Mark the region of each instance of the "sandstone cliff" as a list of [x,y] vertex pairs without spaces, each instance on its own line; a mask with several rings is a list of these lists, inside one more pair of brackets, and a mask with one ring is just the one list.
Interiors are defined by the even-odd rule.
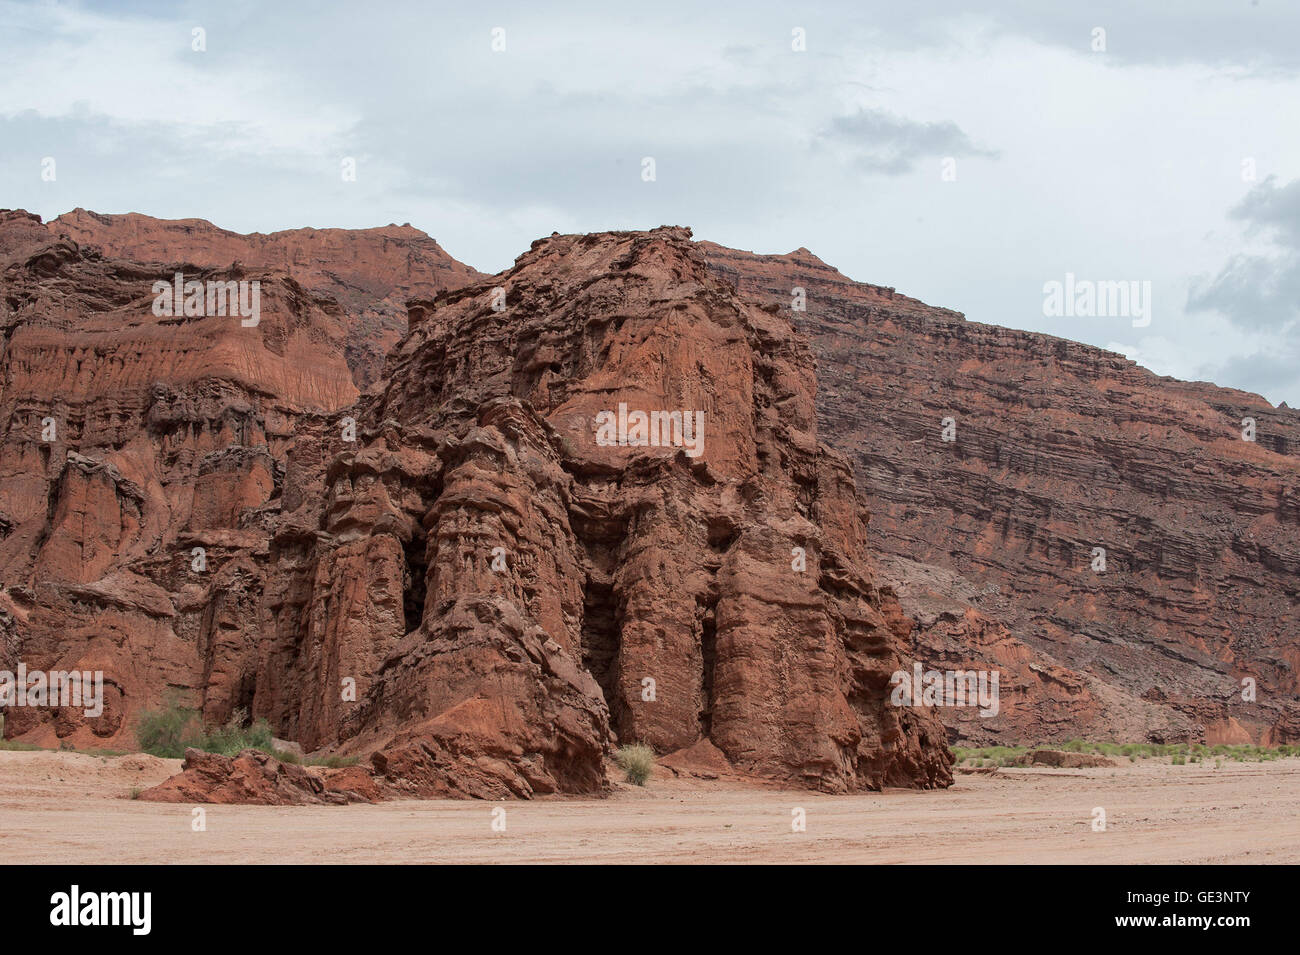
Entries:
[[[10,708],[4,732],[47,744],[105,745],[133,735],[128,715],[160,701],[169,689],[192,689],[208,715],[219,716],[247,693],[254,673],[241,667],[238,657],[251,643],[259,573],[255,559],[269,547],[263,508],[276,497],[283,481],[284,459],[303,416],[345,408],[358,398],[345,358],[346,320],[336,303],[313,296],[285,272],[261,273],[260,321],[246,328],[238,317],[154,315],[153,283],[172,275],[173,265],[154,267],[103,257],[47,230],[26,213],[0,213],[0,292],[3,353],[0,357],[0,633],[1,668],[12,670],[20,659],[33,669],[104,671],[105,712],[91,718],[74,709]],[[230,269],[193,272],[194,279],[244,280],[248,273]]]
[[[693,242],[683,229],[543,239],[500,276],[481,277],[410,228],[239,236],[207,224],[77,212],[47,225],[26,213],[0,212],[0,421],[0,668],[103,669],[110,684],[104,714],[11,708],[4,732],[46,745],[132,745],[134,714],[179,691],[217,723],[244,707],[307,747],[372,756],[349,792],[490,795],[603,791],[607,748],[617,740],[645,740],[661,751],[715,745],[737,769],[827,790],[948,782],[937,722],[887,705],[889,674],[916,659],[940,669],[998,669],[1000,714],[938,709],[951,740],[1018,743],[1082,738],[1282,742],[1300,737],[1297,633],[1300,414],[1238,391],[1156,377],[1118,355],[1059,339],[973,323],[885,288],[852,282],[805,250],[769,257]],[[180,270],[198,280],[262,282],[262,320],[252,329],[227,316],[153,315],[151,284]],[[597,416],[622,407],[649,412],[703,412],[703,449],[597,444]],[[1243,417],[1256,419],[1258,441],[1241,440]],[[806,290],[806,312],[791,309],[793,288]]]
[[[943,668],[963,664],[1003,669],[1002,714],[986,720],[956,709],[942,712],[955,737],[982,742],[1038,742],[1073,738],[1285,742],[1300,736],[1300,414],[1241,391],[1159,377],[1117,354],[1049,336],[975,323],[881,287],[852,282],[805,250],[779,256],[755,255],[701,242],[713,271],[748,299],[777,305],[809,337],[818,359],[818,414],[823,440],[849,453],[873,511],[870,544],[916,620],[916,653]],[[791,310],[794,287],[806,290],[807,311]],[[1242,440],[1242,419],[1256,421],[1257,441]],[[1257,682],[1256,701],[1242,700],[1246,677]],[[1094,548],[1105,548],[1105,572],[1094,571]],[[942,440],[944,418],[954,421],[956,441]]]
[[[779,310],[748,304],[711,277],[687,230],[551,237],[496,278],[411,303],[409,332],[391,353],[384,379],[360,399],[348,370],[349,313],[290,274],[241,264],[200,274],[263,282],[263,317],[254,329],[228,317],[155,317],[149,287],[174,268],[106,257],[20,213],[0,220],[5,312],[3,486],[0,490],[1,647],[32,667],[102,669],[113,685],[104,715],[17,709],[6,734],[91,746],[130,740],[132,714],[183,690],[214,723],[243,706],[304,746],[369,756],[370,783],[385,794],[498,796],[604,791],[610,744],[638,739],[664,752],[710,740],[739,771],[830,791],[950,782],[943,729],[930,712],[889,705],[889,674],[906,666],[909,625],[892,591],[876,584],[866,558],[866,515],[847,460],[818,441],[813,356]],[[699,446],[598,444],[594,421],[618,407],[704,415]]]
[[286,271],[311,292],[335,299],[347,317],[345,357],[359,389],[364,390],[380,376],[387,353],[405,332],[406,300],[460,287],[484,276],[451,257],[433,239],[408,224],[358,230],[305,228],[266,234],[240,234],[221,229],[202,219],[164,220],[138,214],[105,215],[78,209],[52,220],[49,230],[115,257],[146,263],[187,263],[204,268],[224,268],[235,264],[250,271]]

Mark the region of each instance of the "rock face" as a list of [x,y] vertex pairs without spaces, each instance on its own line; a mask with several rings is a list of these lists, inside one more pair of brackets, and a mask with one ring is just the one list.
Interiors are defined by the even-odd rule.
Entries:
[[[701,242],[712,270],[748,300],[778,305],[809,338],[818,359],[818,416],[823,439],[849,453],[873,510],[871,545],[918,625],[914,635],[916,654],[942,669],[961,664],[1002,669],[1002,713],[990,720],[956,709],[942,712],[953,738],[981,742],[1039,742],[1072,738],[1285,742],[1300,737],[1300,414],[1240,391],[1158,377],[1117,354],[1048,336],[975,323],[883,288],[850,281],[803,249],[785,256],[754,255]],[[806,291],[807,311],[790,309],[795,286]],[[1257,441],[1242,440],[1244,418],[1256,422]],[[1246,677],[1257,683],[1254,702],[1242,699]],[[955,441],[943,441],[944,418],[953,418]]]
[[[785,319],[741,301],[711,278],[686,229],[540,240],[506,273],[430,302],[412,302],[409,334],[390,357],[386,388],[360,404],[362,439],[327,468],[323,510],[292,522],[319,525],[312,565],[349,564],[340,578],[315,577],[315,592],[337,594],[344,581],[374,575],[358,589],[402,605],[401,580],[378,555],[407,560],[407,633],[394,626],[344,749],[377,750],[376,770],[410,781],[418,792],[495,796],[600,790],[609,732],[670,752],[709,739],[746,772],[832,791],[950,782],[949,761],[936,720],[889,705],[887,688],[908,628],[892,595],[877,588],[864,562],[865,521],[846,460],[816,441],[813,358]],[[623,407],[697,422],[640,447],[603,443],[596,423]],[[307,741],[332,730],[328,723],[298,727]]]
[[[21,213],[2,221],[5,433],[0,492],[0,649],[32,668],[102,669],[110,684],[104,713],[15,709],[8,734],[100,746],[133,736],[132,715],[179,689],[215,724],[242,706],[306,748],[369,756],[358,790],[493,798],[606,791],[605,760],[614,741],[644,741],[664,753],[709,741],[740,771],[824,791],[949,784],[951,759],[932,713],[889,704],[889,675],[909,666],[907,621],[892,590],[876,585],[865,551],[867,517],[847,460],[818,441],[813,356],[778,310],[747,303],[711,276],[687,229],[543,239],[502,275],[410,304],[408,334],[391,352],[384,378],[360,398],[348,369],[349,313],[290,274],[241,265],[199,271],[198,279],[262,281],[262,321],[252,329],[227,316],[155,317],[149,288],[177,268],[107,258]],[[255,769],[196,760],[192,770],[224,793],[225,778]],[[638,411],[666,429],[639,443]],[[604,440],[630,418],[630,442]]]
[[50,230],[111,256],[146,263],[186,263],[203,268],[225,268],[237,263],[245,272],[285,271],[314,294],[335,299],[346,316],[344,356],[361,391],[379,379],[387,353],[405,332],[407,298],[432,296],[439,291],[460,287],[485,276],[452,258],[428,235],[408,225],[356,230],[307,228],[266,234],[240,234],[221,229],[202,219],[162,220],[138,214],[104,215],[77,209],[50,222]]
[[[695,242],[680,228],[541,239],[506,272],[487,278],[457,264],[416,230],[312,231],[238,237],[196,220],[182,223],[75,212],[47,226],[27,213],[0,211],[0,669],[103,671],[103,709],[9,707],[4,732],[42,745],[133,746],[136,714],[178,693],[218,725],[242,707],[303,748],[364,757],[340,785],[363,798],[604,793],[610,747],[638,740],[690,767],[702,752],[731,771],[829,791],[948,784],[951,760],[944,741],[1038,743],[1072,738],[1283,742],[1300,738],[1297,632],[1300,414],[1240,392],[1158,378],[1112,353],[1043,336],[980,325],[883,288],[851,282],[806,251],[765,257]],[[892,706],[890,676],[918,661],[937,670],[998,670],[999,713]],[[197,282],[260,282],[260,321],[204,312],[155,315],[153,284],[180,271]],[[190,776],[217,792],[254,768],[197,759]],[[1255,418],[1258,441],[1240,439],[1244,417]],[[807,311],[790,309],[794,287],[806,290]]]
[[256,631],[263,579],[259,562],[269,550],[267,522],[278,507],[288,450],[302,421],[352,405],[358,393],[345,360],[346,320],[337,303],[312,295],[286,273],[207,270],[191,273],[198,280],[261,281],[260,321],[247,328],[238,316],[155,316],[153,284],[174,270],[103,257],[49,231],[26,213],[0,213],[0,325],[4,339],[0,382],[0,667],[12,671],[20,660],[30,669],[104,672],[103,711],[89,716],[83,708],[10,708],[5,733],[46,745],[105,746],[134,737],[128,716],[157,703],[171,690],[189,691],[210,719],[249,702],[256,681]]

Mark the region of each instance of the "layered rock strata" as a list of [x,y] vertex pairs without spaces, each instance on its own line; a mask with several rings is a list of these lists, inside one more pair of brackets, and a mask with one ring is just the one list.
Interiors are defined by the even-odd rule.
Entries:
[[[713,272],[747,299],[780,307],[809,338],[818,360],[818,418],[823,438],[848,454],[873,510],[871,546],[919,626],[914,635],[917,654],[938,664],[1002,668],[1003,711],[997,719],[972,719],[969,710],[942,712],[954,738],[984,743],[1093,739],[1277,743],[1300,739],[1300,413],[1245,392],[1157,376],[1117,354],[1050,336],[980,324],[881,287],[852,282],[805,250],[778,256],[755,255],[701,242]],[[806,311],[791,309],[793,288],[805,289]],[[1243,440],[1243,420],[1255,423],[1255,441]],[[953,441],[944,441],[945,419],[951,419]]]
[[[905,666],[909,624],[891,590],[877,585],[866,562],[866,515],[847,461],[817,440],[813,356],[782,315],[744,302],[710,275],[687,230],[551,237],[496,278],[411,303],[408,334],[390,354],[385,377],[360,399],[348,360],[348,311],[278,270],[131,263],[46,232],[33,217],[8,213],[4,222],[4,451],[0,458],[0,608],[6,658],[35,668],[101,670],[108,682],[104,712],[15,710],[5,735],[84,746],[130,742],[134,715],[178,692],[218,724],[242,707],[307,748],[360,755],[375,790],[388,795],[522,796],[606,791],[606,758],[616,741],[644,741],[663,753],[709,740],[740,772],[824,790],[946,785],[951,779],[942,728],[929,712],[889,705],[889,675]],[[253,328],[228,315],[155,315],[151,284],[181,268],[197,280],[261,282],[262,316]],[[611,443],[597,422],[630,409],[667,422],[662,441]]]

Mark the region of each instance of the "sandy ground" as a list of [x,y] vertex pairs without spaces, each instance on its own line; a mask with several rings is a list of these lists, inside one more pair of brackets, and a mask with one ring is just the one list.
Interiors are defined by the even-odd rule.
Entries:
[[[179,762],[138,755],[110,758],[55,752],[0,752],[0,853],[7,863],[399,863],[455,862],[758,863],[805,862],[834,863],[1300,863],[1300,760],[1177,766],[1151,761],[1112,769],[1066,770],[1001,770],[993,776],[961,775],[950,790],[833,796],[694,780],[654,779],[646,789],[622,786],[607,800],[551,799],[506,803],[506,832],[492,832],[492,803],[435,801],[313,808],[206,806],[206,832],[193,832],[190,806],[131,801],[131,787],[148,787],[179,769]],[[1092,810],[1100,805],[1107,812],[1107,832],[1092,832]],[[807,831],[792,832],[792,808],[806,809]]]

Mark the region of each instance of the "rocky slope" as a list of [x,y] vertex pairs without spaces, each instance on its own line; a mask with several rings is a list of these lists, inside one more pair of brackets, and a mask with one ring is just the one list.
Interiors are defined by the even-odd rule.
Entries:
[[[982,742],[1037,742],[1072,738],[1283,742],[1300,738],[1300,414],[1241,391],[1159,377],[1114,353],[1061,339],[975,323],[884,288],[852,282],[805,250],[781,256],[753,255],[702,242],[712,270],[747,299],[779,306],[810,339],[818,359],[818,415],[823,439],[849,453],[872,507],[871,544],[919,625],[914,635],[917,654],[943,669],[964,664],[1002,669],[1002,713],[990,720],[952,709],[943,713],[954,737]],[[1257,441],[1242,440],[1242,419],[1256,419]],[[806,312],[791,309],[795,286],[807,292]],[[1256,680],[1256,701],[1243,700],[1243,679]],[[953,419],[955,441],[943,441],[944,418]],[[1105,548],[1105,571],[1099,569],[1095,548]]]
[[[385,378],[360,399],[347,365],[350,317],[337,301],[272,268],[225,265],[198,278],[262,281],[262,321],[252,329],[227,316],[154,316],[150,286],[177,266],[111,259],[22,213],[1,217],[5,435],[0,456],[0,663],[52,669],[102,669],[111,685],[105,714],[14,708],[5,735],[84,746],[129,741],[133,715],[178,690],[216,724],[243,707],[306,747],[371,757],[350,791],[494,797],[605,790],[608,749],[616,740],[647,742],[661,752],[710,745],[742,772],[824,790],[945,785],[951,780],[942,727],[930,712],[889,705],[889,674],[908,665],[906,620],[891,590],[877,586],[867,562],[865,516],[848,461],[817,440],[813,356],[779,311],[748,304],[712,278],[686,229],[543,239],[503,275],[411,304],[409,333],[391,353]],[[596,442],[598,414],[619,408],[703,413],[702,445],[628,446]],[[209,760],[192,772],[195,786],[240,763]],[[270,791],[288,776],[264,765]]]

